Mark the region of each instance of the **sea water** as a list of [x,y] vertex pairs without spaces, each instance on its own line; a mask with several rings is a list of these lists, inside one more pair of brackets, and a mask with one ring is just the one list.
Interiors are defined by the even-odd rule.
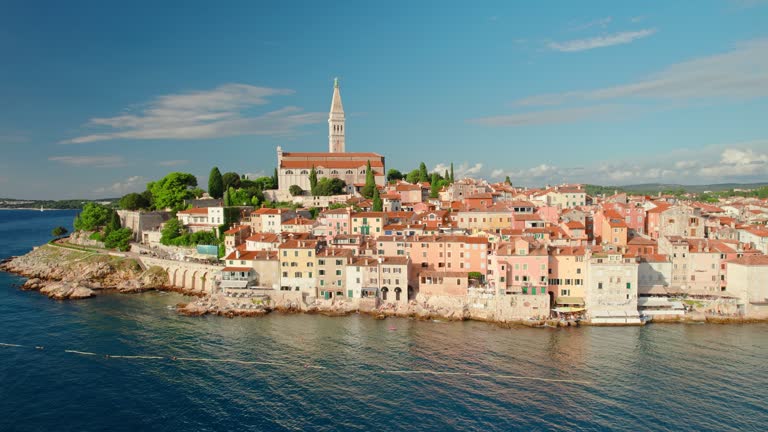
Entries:
[[[53,301],[40,294],[17,289],[24,279],[0,272],[0,343],[22,346],[0,346],[0,430],[74,431],[211,430],[433,430],[629,430],[765,430],[768,423],[768,325],[653,325],[623,328],[507,329],[479,322],[438,323],[399,319],[375,320],[366,316],[334,318],[312,315],[284,315],[275,313],[259,318],[184,317],[175,313],[172,306],[187,299],[179,295],[154,292],[132,295],[106,293],[81,301]],[[61,224],[71,229],[73,211],[0,211],[0,257],[21,254],[50,239],[50,229]],[[151,358],[123,358],[119,355],[144,356]]]

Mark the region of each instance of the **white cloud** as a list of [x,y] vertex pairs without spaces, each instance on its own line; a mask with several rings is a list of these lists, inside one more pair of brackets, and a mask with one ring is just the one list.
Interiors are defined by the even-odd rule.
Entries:
[[580,31],[596,27],[604,28],[608,26],[612,21],[612,17],[608,16],[603,18],[598,19],[579,25],[574,26],[569,30],[576,31]]
[[656,29],[651,28],[641,30],[624,32],[584,39],[580,39],[561,42],[551,42],[547,45],[550,49],[563,52],[576,52],[611,46],[630,43],[636,40],[650,36],[656,33]]
[[768,175],[768,154],[764,153],[757,153],[751,149],[728,148],[722,151],[721,157],[718,163],[702,167],[699,171],[700,175],[707,177],[735,177],[761,175]]
[[606,185],[620,185],[644,183],[697,184],[732,182],[753,182],[764,181],[768,174],[768,139],[743,142],[701,146],[691,149],[678,149],[667,153],[616,160],[596,161],[587,167],[565,167],[544,163],[528,168],[490,170],[490,179],[500,180],[509,175],[515,185],[538,186],[566,182],[579,182]]
[[49,161],[58,162],[67,165],[78,167],[111,168],[116,167],[125,166],[125,162],[123,156],[52,156],[48,158]]
[[[454,177],[457,179],[468,177],[476,176],[482,172],[483,167],[483,163],[476,163],[472,165],[466,162],[464,162],[458,165],[454,165]],[[450,164],[443,163],[439,163],[429,172],[436,172],[442,174],[446,171],[450,172]]]
[[105,118],[94,118],[89,121],[88,126],[108,129],[107,131],[85,135],[62,141],[62,143],[85,143],[118,139],[200,139],[247,135],[264,135],[281,136],[293,134],[297,128],[309,124],[321,122],[325,116],[320,113],[305,113],[298,107],[289,106],[258,115],[250,116],[245,113],[250,108],[269,103],[268,97],[294,94],[292,90],[260,87],[243,84],[226,84],[211,90],[161,96],[153,100],[138,114],[128,114]]
[[472,119],[469,122],[489,126],[523,126],[562,123],[567,123],[582,120],[600,115],[617,114],[622,111],[622,107],[614,105],[598,105],[592,106],[547,110],[533,111]]
[[689,160],[681,160],[674,163],[675,168],[684,170],[685,169],[695,168],[698,164],[698,162],[697,161]]
[[101,187],[94,190],[94,194],[102,194],[109,193],[117,195],[123,195],[132,192],[137,192],[144,189],[146,185],[146,180],[141,176],[131,176],[124,180],[118,181],[107,187]]
[[161,161],[156,164],[158,165],[168,167],[183,165],[187,164],[191,161],[187,160],[167,160],[165,161]]
[[514,103],[520,106],[561,104],[569,102],[592,102],[623,98],[649,98],[679,100],[703,98],[715,98],[750,99],[768,96],[768,38],[742,43],[729,52],[694,59],[675,64],[638,82],[586,91],[570,91],[558,93],[536,95],[519,100]]
[[[247,179],[254,180],[261,177],[267,176],[266,172],[259,170],[261,171],[257,171],[254,173],[244,173],[244,174]],[[271,172],[269,175],[272,176]]]

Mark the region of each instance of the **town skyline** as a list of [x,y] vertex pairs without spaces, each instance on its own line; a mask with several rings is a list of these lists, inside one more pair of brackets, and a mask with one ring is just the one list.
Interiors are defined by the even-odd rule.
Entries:
[[[317,32],[321,26],[288,10],[273,11],[270,18],[243,4],[240,13],[196,7],[175,22],[172,36],[161,26],[173,12],[135,6],[125,12],[140,23],[146,34],[134,35],[129,30],[131,22],[107,9],[91,8],[87,17],[79,16],[85,5],[57,11],[66,20],[46,22],[33,7],[16,4],[2,20],[10,39],[0,46],[7,57],[21,59],[3,72],[6,104],[0,124],[0,140],[5,156],[0,163],[0,196],[29,199],[114,197],[140,190],[169,171],[192,172],[204,186],[211,166],[254,176],[272,174],[277,145],[291,151],[325,151],[326,122],[334,77],[339,76],[347,114],[347,151],[380,153],[387,158],[387,167],[409,172],[422,160],[431,171],[443,172],[453,161],[457,175],[499,181],[509,176],[515,185],[532,187],[563,183],[587,183],[607,186],[645,183],[700,184],[761,182],[768,176],[768,127],[761,120],[768,88],[768,39],[759,24],[768,12],[765,2],[718,1],[703,3],[698,19],[676,28],[675,19],[688,12],[683,6],[654,3],[634,9],[592,5],[579,10],[563,5],[541,9],[507,8],[497,5],[462,11],[447,7],[440,11],[406,4],[403,16],[346,4],[318,12],[330,29],[318,41],[294,36],[303,25]],[[466,29],[465,41],[440,44],[440,35],[458,28]],[[229,26],[209,23],[198,36],[196,26],[214,12]],[[53,41],[63,26],[74,27],[69,40]],[[197,56],[219,56],[219,67]],[[284,64],[278,61],[288,51],[296,58]],[[46,30],[24,24],[41,21]],[[537,29],[524,22],[536,16]],[[56,69],[55,78],[41,71]],[[705,27],[718,30],[699,34]]]

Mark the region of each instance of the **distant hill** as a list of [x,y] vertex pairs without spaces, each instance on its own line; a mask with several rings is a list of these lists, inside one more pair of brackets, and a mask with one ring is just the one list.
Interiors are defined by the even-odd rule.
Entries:
[[0,198],[0,209],[29,208],[38,208],[43,207],[47,209],[79,209],[89,202],[96,202],[111,206],[115,205],[120,198],[110,198],[95,200],[76,199],[72,200],[28,200],[8,198]]
[[654,195],[660,192],[684,190],[684,192],[697,193],[701,193],[707,191],[715,192],[726,191],[733,189],[757,189],[761,187],[768,186],[768,182],[760,183],[724,183],[716,184],[694,185],[669,184],[657,183],[638,184],[618,186],[609,186],[587,185],[587,191],[593,193],[600,193],[613,194],[614,190],[632,193]]

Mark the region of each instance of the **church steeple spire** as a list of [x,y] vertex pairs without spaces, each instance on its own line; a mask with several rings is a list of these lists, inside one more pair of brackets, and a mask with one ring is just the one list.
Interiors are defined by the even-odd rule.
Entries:
[[334,78],[334,86],[330,112],[328,121],[329,127],[329,153],[345,153],[345,120],[343,107],[341,99],[338,78]]

